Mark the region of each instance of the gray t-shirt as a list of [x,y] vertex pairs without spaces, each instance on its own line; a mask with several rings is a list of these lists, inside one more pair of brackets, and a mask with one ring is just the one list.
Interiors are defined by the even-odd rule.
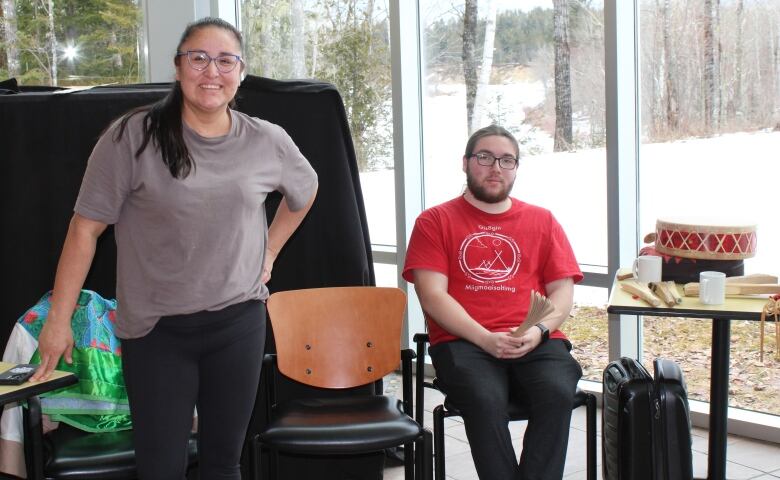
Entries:
[[87,218],[115,226],[117,249],[117,311],[116,334],[121,338],[136,338],[147,334],[162,316],[220,309],[246,300],[267,298],[268,290],[260,280],[267,239],[267,226],[264,204],[268,192],[281,191],[292,211],[302,209],[314,193],[317,183],[316,173],[284,130],[277,125],[231,110],[231,129],[227,135],[214,138],[202,137],[185,125],[184,138],[196,166],[185,179],[173,178],[152,141],[138,158],[134,156],[142,141],[142,114],[135,114],[129,121],[121,139],[114,141],[119,122],[111,126],[99,140],[90,157],[75,208],[77,213]]

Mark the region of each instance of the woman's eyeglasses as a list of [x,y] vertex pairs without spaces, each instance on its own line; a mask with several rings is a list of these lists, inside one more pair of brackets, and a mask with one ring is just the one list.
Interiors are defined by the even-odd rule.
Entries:
[[243,62],[239,55],[225,54],[214,57],[210,57],[206,52],[189,50],[185,52],[177,52],[177,56],[186,56],[189,64],[194,70],[202,71],[206,69],[213,60],[218,71],[222,73],[228,73],[234,70],[237,65]]

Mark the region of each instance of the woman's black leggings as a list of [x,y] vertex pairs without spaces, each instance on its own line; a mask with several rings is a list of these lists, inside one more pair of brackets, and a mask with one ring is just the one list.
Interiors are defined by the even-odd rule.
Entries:
[[240,479],[240,457],[259,382],[265,339],[265,304],[260,301],[248,301],[216,311],[205,311],[192,314],[163,317],[151,332],[142,338],[122,340],[123,367],[133,422],[137,466],[140,480],[176,480],[185,478],[187,462],[186,451],[196,405],[198,416],[200,479]]

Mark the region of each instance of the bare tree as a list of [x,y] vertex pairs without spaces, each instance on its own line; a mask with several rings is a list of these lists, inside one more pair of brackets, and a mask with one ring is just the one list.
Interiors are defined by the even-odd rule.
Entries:
[[[319,66],[320,42],[320,36],[317,34],[313,34],[309,39],[311,47],[310,72],[314,72],[318,71]],[[312,21],[315,31],[320,20],[320,16],[319,12],[314,12],[314,20]]]
[[723,91],[721,87],[722,80],[721,61],[723,48],[721,39],[720,18],[720,0],[713,0],[713,36],[716,47],[714,51],[714,63],[713,67],[715,90],[716,94],[713,100],[713,114],[714,126],[716,130],[720,130],[721,116],[721,110]]
[[483,4],[487,11],[485,32],[482,59],[475,97],[473,114],[471,124],[474,130],[482,126],[483,116],[486,107],[488,91],[492,69],[495,37],[496,29],[497,5],[494,0],[483,0]]
[[462,55],[466,93],[467,123],[469,133],[474,131],[472,119],[473,115],[476,92],[477,79],[475,53],[477,22],[478,18],[477,13],[477,0],[465,0],[465,5],[463,21],[462,50]]
[[571,79],[569,33],[568,8],[568,0],[553,0],[554,8],[553,16],[554,63],[556,123],[554,137],[554,151],[565,151],[570,150],[573,143],[571,88]]
[[[774,93],[780,92],[780,79],[778,76],[780,73],[780,27],[777,20],[780,19],[780,14],[769,19],[771,44],[771,63],[768,74],[771,78],[771,87],[767,90]],[[770,116],[773,117],[771,121],[775,123],[774,128],[780,127],[780,123],[777,116],[777,107],[778,97],[775,95],[770,95],[771,103],[771,111]]]
[[57,41],[55,32],[54,11],[54,7],[53,0],[48,0],[48,7],[47,11],[48,19],[48,30],[46,35],[47,43],[50,53],[49,71],[50,77],[50,85],[55,87],[58,83],[58,68]]
[[678,97],[675,81],[675,70],[674,61],[672,53],[671,26],[669,7],[670,0],[664,0],[662,12],[663,38],[664,92],[665,124],[668,131],[676,132],[679,126]]
[[304,78],[306,76],[304,43],[305,41],[305,20],[302,2],[304,0],[290,0],[291,30],[291,42],[292,46],[291,59],[291,73],[293,78]]
[[19,51],[17,47],[17,35],[16,12],[15,0],[2,0],[3,22],[4,35],[8,72],[9,77],[13,78],[18,77],[20,73],[19,58]]
[[715,45],[716,45],[713,8],[713,0],[704,0],[703,27],[703,39],[704,45],[703,70],[704,126],[707,132],[712,132],[715,127],[715,116],[716,108],[715,104],[716,92],[716,60]]
[[[663,127],[662,123],[663,99],[663,85],[664,67],[663,62],[658,60],[663,59],[663,43],[656,40],[663,37],[662,12],[661,0],[655,0],[652,19],[652,37],[647,33],[639,32],[643,39],[642,45],[644,50],[650,50],[650,52],[643,55],[643,69],[646,73],[642,79],[650,82],[649,88],[643,85],[643,92],[652,92],[652,105],[649,111],[642,111],[645,115],[649,114],[651,129],[654,135],[659,133]],[[645,24],[649,25],[650,16],[649,12],[644,14]]]
[[742,86],[743,66],[743,39],[744,5],[743,0],[737,0],[736,13],[735,61],[733,102],[732,115],[734,117],[742,111],[743,105],[743,90]]

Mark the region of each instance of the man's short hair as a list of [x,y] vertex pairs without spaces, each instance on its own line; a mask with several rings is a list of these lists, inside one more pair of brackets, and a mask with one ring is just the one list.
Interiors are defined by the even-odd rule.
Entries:
[[515,137],[506,129],[498,125],[493,124],[486,127],[484,127],[474,132],[469,139],[467,143],[464,156],[469,157],[474,153],[473,150],[478,140],[484,137],[493,136],[501,136],[510,140],[514,147],[515,151],[515,155],[519,158],[519,145]]

